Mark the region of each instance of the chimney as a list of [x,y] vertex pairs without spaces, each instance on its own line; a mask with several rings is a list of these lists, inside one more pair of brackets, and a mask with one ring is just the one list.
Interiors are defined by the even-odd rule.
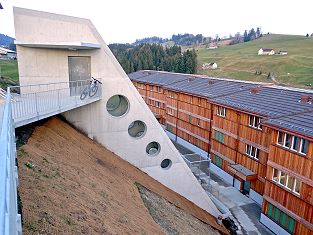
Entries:
[[252,94],[256,94],[260,92],[260,87],[254,87],[250,89],[250,93]]
[[213,85],[214,84],[214,80],[209,80],[208,83],[209,85]]
[[302,103],[306,103],[309,102],[309,98],[311,98],[307,95],[302,95],[300,99],[301,104]]

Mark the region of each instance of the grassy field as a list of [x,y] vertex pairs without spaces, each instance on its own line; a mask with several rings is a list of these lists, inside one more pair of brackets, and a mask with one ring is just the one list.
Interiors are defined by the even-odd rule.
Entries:
[[15,82],[18,82],[18,72],[17,61],[15,60],[0,60],[0,73],[1,77],[4,77],[11,80]]
[[[307,84],[313,84],[313,38],[307,38],[303,36],[281,35],[266,35],[261,38],[251,42],[243,43],[231,46],[225,46],[214,50],[210,50],[203,48],[197,49],[199,66],[198,71],[199,74],[206,74],[211,76],[226,77],[235,79],[268,82],[273,82],[267,78],[269,73],[273,74],[277,82],[284,85],[302,87],[308,88]],[[258,50],[263,47],[264,48],[273,48],[277,53],[281,50],[288,50],[288,55],[283,56],[279,55],[267,56],[261,56],[257,55]],[[219,68],[216,70],[202,70],[201,65],[208,62],[217,62]],[[255,75],[255,71],[261,71],[262,75]]]

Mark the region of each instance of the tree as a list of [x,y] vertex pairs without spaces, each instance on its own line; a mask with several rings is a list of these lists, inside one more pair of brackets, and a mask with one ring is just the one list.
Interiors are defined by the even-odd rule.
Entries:
[[245,30],[244,34],[243,38],[244,36],[244,42],[248,42],[249,41],[249,37],[247,31],[248,30]]
[[257,27],[256,34],[256,38],[259,38],[261,35],[261,31],[260,27]]
[[306,37],[309,37],[309,34],[307,32]]
[[249,32],[248,37],[250,42],[251,41],[253,40],[256,39],[256,33],[253,27]]

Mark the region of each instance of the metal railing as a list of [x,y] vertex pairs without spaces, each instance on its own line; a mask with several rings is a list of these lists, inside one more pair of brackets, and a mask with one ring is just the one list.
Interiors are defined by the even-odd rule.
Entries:
[[[60,113],[64,112],[77,107],[91,103],[100,99],[101,95],[101,84],[97,83],[96,92],[90,92],[89,87],[91,90],[90,80],[80,80],[78,81],[66,82],[43,84],[23,86],[12,86],[10,89],[19,91],[19,93],[12,93],[12,114],[15,125],[17,127]],[[81,96],[84,91],[87,95]]]
[[6,100],[4,108],[1,126],[0,141],[0,208],[0,235],[22,234],[21,225],[21,217],[18,213],[17,195],[18,177],[16,163],[16,155],[15,132],[13,122],[11,108],[12,110],[11,101],[11,96],[9,88],[6,96]]

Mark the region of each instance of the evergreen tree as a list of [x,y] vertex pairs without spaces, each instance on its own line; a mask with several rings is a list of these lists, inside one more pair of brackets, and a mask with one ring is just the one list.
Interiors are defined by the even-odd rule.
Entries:
[[248,42],[249,41],[249,37],[247,31],[248,30],[245,30],[244,35],[244,42]]

